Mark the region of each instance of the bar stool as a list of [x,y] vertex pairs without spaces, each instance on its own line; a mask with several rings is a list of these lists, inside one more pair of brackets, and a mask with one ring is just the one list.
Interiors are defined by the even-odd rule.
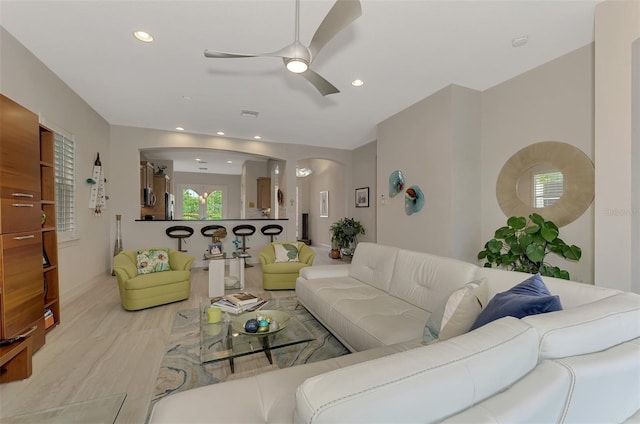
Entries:
[[276,236],[282,233],[283,229],[284,228],[280,225],[276,224],[270,224],[262,227],[261,230],[262,234],[270,236],[270,242],[274,242],[274,236]]
[[191,236],[194,232],[193,228],[186,226],[172,226],[168,228],[167,227],[166,232],[167,236],[178,239],[178,251],[185,252],[187,251],[182,249],[182,241],[187,238]]
[[247,224],[242,224],[234,227],[232,231],[233,231],[234,235],[242,237],[242,244],[240,250],[240,256],[249,256],[246,251],[246,250],[250,248],[246,246],[246,237],[250,236],[254,234],[256,230],[255,226]]

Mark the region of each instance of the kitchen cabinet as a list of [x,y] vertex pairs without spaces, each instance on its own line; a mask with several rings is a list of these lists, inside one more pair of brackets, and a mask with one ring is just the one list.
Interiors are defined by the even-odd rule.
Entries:
[[258,177],[257,180],[257,208],[262,210],[271,208],[271,178],[267,177]]

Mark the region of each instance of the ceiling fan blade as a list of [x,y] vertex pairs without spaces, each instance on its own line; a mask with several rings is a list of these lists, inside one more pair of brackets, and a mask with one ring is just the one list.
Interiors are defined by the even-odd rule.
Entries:
[[361,16],[362,12],[361,5],[359,0],[337,0],[323,20],[314,35],[309,46],[310,51],[312,56],[312,60],[317,56],[319,52],[332,38],[356,19]]
[[283,58],[300,57],[308,61],[309,61],[310,57],[309,51],[305,46],[298,42],[295,42],[277,51],[267,53],[251,54],[233,53],[216,51],[205,49],[204,53],[205,57],[212,58],[239,58],[262,57],[278,57]]
[[333,85],[321,76],[315,72],[310,69],[303,73],[297,74],[303,77],[308,81],[324,96],[331,94],[339,93],[340,91]]
[[222,52],[205,49],[204,52],[204,56],[210,58],[239,58],[258,57],[264,55],[258,54],[242,54],[236,53]]

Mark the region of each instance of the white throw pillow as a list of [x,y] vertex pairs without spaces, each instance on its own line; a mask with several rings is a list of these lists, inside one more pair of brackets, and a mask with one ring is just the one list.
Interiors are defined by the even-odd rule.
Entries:
[[299,262],[298,256],[299,252],[298,244],[294,243],[288,243],[274,243],[275,256],[276,256],[275,262]]
[[423,343],[426,344],[436,340],[446,340],[468,332],[480,313],[487,300],[488,294],[487,282],[483,279],[472,281],[461,288],[456,290],[450,295],[436,308],[427,321],[424,330]]

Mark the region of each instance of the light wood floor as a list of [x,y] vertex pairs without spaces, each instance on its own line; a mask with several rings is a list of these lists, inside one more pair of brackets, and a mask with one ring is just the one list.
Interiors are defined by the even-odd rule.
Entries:
[[[207,296],[208,273],[200,268],[192,269],[192,293],[188,300],[135,312],[125,311],[121,306],[115,277],[106,276],[86,284],[81,293],[74,293],[73,298],[62,299],[61,310],[61,324],[48,334],[46,345],[33,356],[33,375],[25,380],[0,385],[0,417],[7,417],[124,392],[127,396],[118,418],[117,423],[144,423],[151,398],[157,373],[164,354],[176,312],[180,309],[198,307],[200,297]],[[257,265],[245,270],[246,289],[256,294],[262,292],[261,268]],[[318,253],[313,265],[341,263],[328,258],[328,249],[321,247],[312,247]],[[268,291],[272,297],[295,295],[294,291]]]

